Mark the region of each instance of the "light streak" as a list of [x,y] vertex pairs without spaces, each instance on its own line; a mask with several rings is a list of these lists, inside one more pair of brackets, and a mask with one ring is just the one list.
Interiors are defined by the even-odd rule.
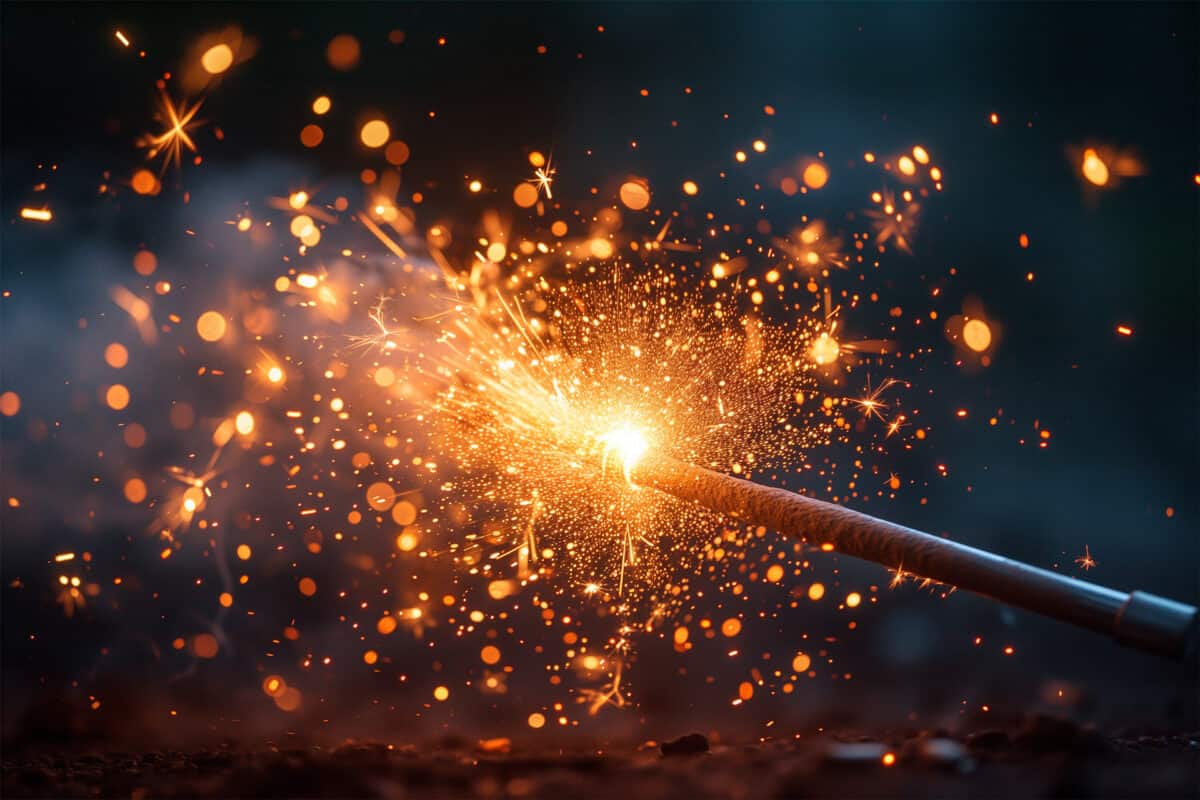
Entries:
[[404,250],[393,240],[372,220],[365,214],[360,214],[358,218],[362,225],[373,235],[391,252],[398,258],[405,259],[408,257]]

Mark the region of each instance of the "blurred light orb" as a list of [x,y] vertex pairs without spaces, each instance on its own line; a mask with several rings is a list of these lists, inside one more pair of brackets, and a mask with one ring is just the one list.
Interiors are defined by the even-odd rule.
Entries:
[[123,488],[123,492],[127,501],[134,504],[138,504],[145,500],[147,493],[147,487],[144,481],[139,478],[134,477],[126,481]]
[[360,137],[363,144],[370,148],[379,148],[385,145],[390,137],[390,130],[388,125],[385,121],[378,119],[373,119],[363,125],[360,132]]
[[538,190],[532,183],[524,182],[517,185],[513,192],[513,200],[516,205],[521,208],[529,208],[535,205],[538,199]]
[[347,34],[340,34],[331,39],[326,50],[327,62],[335,69],[341,71],[348,71],[357,66],[361,56],[361,47],[358,40],[354,36]]
[[151,172],[145,169],[141,169],[135,172],[131,180],[131,186],[137,194],[144,195],[150,195],[157,194],[160,188],[160,184],[158,178]]
[[128,351],[122,344],[114,342],[109,344],[105,349],[104,355],[106,363],[111,367],[115,369],[120,369],[127,365],[128,361]]
[[408,161],[411,154],[409,146],[403,141],[397,140],[389,143],[385,151],[385,157],[389,164],[396,166],[400,166],[404,164]]
[[234,53],[229,45],[222,43],[214,46],[205,51],[201,58],[201,64],[205,71],[212,75],[222,74],[232,66],[234,59]]
[[157,259],[153,252],[143,249],[135,254],[133,261],[133,267],[138,274],[144,276],[148,276],[154,273],[157,267]]
[[644,181],[638,180],[630,180],[622,184],[619,191],[620,201],[628,208],[635,211],[643,210],[649,205],[651,198],[650,191]]
[[320,145],[324,138],[324,130],[319,126],[311,123],[302,128],[300,135],[301,144],[310,149]]
[[988,325],[980,319],[969,319],[964,325],[962,334],[964,343],[972,350],[976,352],[986,351],[992,342],[992,334]]
[[121,384],[114,384],[107,389],[106,394],[106,404],[113,410],[122,410],[127,407],[130,401],[130,394],[127,388]]
[[216,342],[223,338],[227,330],[227,323],[225,319],[219,312],[211,310],[205,312],[197,319],[196,328],[198,334],[205,342]]
[[806,166],[802,175],[802,179],[805,185],[810,189],[820,189],[827,183],[829,175],[828,170],[825,165],[819,162],[813,162]]
[[821,333],[818,338],[814,341],[811,350],[811,354],[814,361],[819,365],[823,365],[831,363],[836,360],[839,352],[839,343],[827,333]]
[[192,642],[192,648],[194,655],[202,659],[209,659],[213,658],[217,655],[219,648],[218,641],[214,635],[207,633],[203,633],[196,636]]

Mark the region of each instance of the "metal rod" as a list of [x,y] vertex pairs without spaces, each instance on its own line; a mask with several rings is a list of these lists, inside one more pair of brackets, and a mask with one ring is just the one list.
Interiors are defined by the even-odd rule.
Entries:
[[1124,645],[1179,659],[1196,659],[1200,614],[1195,607],[1138,591],[1125,593],[1051,572],[823,501],[722,474],[665,457],[648,454],[634,465],[629,477],[637,485],[648,486],[742,520],[764,526],[815,545],[831,545],[836,551],[949,585],[1111,636]]

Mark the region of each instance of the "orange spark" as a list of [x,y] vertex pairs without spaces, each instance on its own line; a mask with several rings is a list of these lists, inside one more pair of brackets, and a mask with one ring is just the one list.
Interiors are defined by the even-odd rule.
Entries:
[[52,220],[53,216],[51,211],[47,208],[37,209],[25,207],[21,209],[20,214],[22,219],[44,222],[48,222]]

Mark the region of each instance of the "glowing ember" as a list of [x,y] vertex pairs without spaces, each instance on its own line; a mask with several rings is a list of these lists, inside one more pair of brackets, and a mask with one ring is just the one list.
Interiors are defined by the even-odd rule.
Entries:
[[1091,183],[1097,186],[1105,186],[1109,180],[1109,167],[1094,149],[1088,148],[1084,152],[1081,168],[1083,176]]

